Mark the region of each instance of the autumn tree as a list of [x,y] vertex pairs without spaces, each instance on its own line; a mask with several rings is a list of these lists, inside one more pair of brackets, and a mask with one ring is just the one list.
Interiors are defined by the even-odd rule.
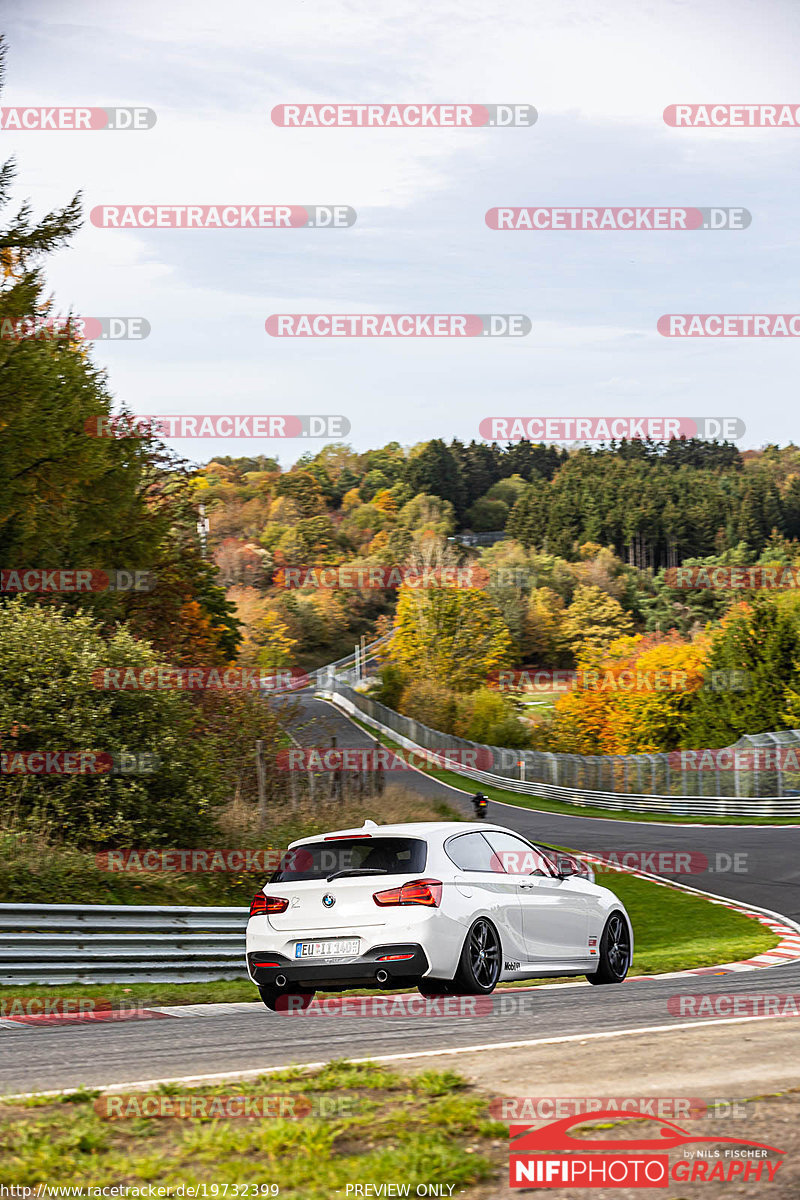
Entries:
[[524,660],[547,667],[555,667],[563,664],[570,647],[569,633],[565,631],[565,607],[563,599],[552,588],[540,587],[531,592],[523,618],[522,649]]
[[291,637],[288,626],[274,609],[270,609],[254,623],[253,638],[258,647],[257,661],[260,669],[265,672],[272,673],[291,666],[294,660],[293,653],[298,644],[297,640]]
[[565,641],[577,655],[583,650],[604,651],[612,640],[632,630],[632,621],[619,602],[597,586],[579,586],[570,605],[567,609],[562,624],[562,634]]
[[800,715],[800,615],[795,595],[777,597],[751,594],[747,601],[737,605],[723,618],[713,635],[707,670],[723,683],[731,678],[738,686],[722,686],[698,694],[692,716],[687,746],[712,748],[733,744],[740,736],[797,726]]
[[391,658],[412,677],[442,682],[456,690],[468,691],[485,684],[492,672],[511,663],[512,641],[499,609],[484,591],[447,586],[418,588],[405,585],[399,589],[395,631],[391,646]]

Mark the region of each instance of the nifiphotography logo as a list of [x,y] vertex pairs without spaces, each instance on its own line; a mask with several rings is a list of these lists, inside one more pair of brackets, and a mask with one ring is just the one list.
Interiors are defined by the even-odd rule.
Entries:
[[[672,1183],[724,1182],[737,1183],[773,1183],[782,1161],[771,1160],[771,1155],[783,1155],[784,1151],[770,1145],[740,1138],[693,1134],[666,1120],[658,1119],[658,1132],[654,1137],[614,1139],[571,1136],[570,1129],[601,1121],[620,1123],[620,1110],[612,1109],[592,1114],[590,1118],[574,1114],[539,1128],[512,1124],[509,1129],[510,1172],[509,1183],[512,1188],[560,1188],[564,1186],[615,1188],[666,1188]],[[669,1152],[682,1149],[684,1154],[671,1163]],[[632,1115],[631,1120],[651,1119]]]

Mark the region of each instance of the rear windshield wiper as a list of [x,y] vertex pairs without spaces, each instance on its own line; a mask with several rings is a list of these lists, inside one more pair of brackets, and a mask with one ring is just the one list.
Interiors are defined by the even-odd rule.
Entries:
[[326,881],[330,882],[338,878],[348,876],[371,875],[380,874],[382,875],[390,873],[386,870],[382,869],[374,869],[362,868],[360,869],[350,869],[338,871],[328,876]]

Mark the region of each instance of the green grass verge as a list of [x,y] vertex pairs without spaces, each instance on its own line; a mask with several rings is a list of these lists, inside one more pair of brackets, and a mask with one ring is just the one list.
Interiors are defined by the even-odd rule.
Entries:
[[[42,903],[134,905],[247,906],[265,881],[265,869],[234,872],[211,871],[186,872],[108,871],[93,852],[63,843],[49,842],[32,831],[0,829],[0,900],[4,903]],[[251,830],[226,834],[212,828],[207,836],[207,848],[281,851],[298,838],[328,831],[333,825],[360,824],[368,817],[379,821],[384,810],[394,811],[397,820],[457,819],[458,814],[444,802],[388,788],[382,797],[370,797],[357,802],[322,803],[295,815],[284,811],[269,814],[269,827],[261,834]]]
[[[635,950],[632,970],[634,974],[647,975],[743,960],[773,947],[779,939],[758,922],[705,899],[620,872],[610,872],[597,875],[597,881],[611,890],[621,899],[631,917],[635,938]],[[73,984],[46,988],[36,985],[0,988],[0,1000],[32,995],[103,998],[117,1004],[167,1005],[257,1000],[256,990],[247,979],[186,984],[154,983],[100,985]],[[347,994],[367,994],[364,988]]]
[[635,939],[633,966],[633,974],[654,974],[745,960],[778,944],[778,937],[756,920],[701,897],[642,879],[624,872],[604,872],[596,876],[596,882],[614,892],[624,904],[631,917]]
[[96,1092],[86,1091],[67,1097],[0,1103],[0,1158],[3,1162],[3,1181],[5,1185],[34,1186],[40,1181],[76,1186],[209,1184],[221,1185],[213,1196],[235,1195],[233,1184],[261,1185],[249,1195],[268,1196],[274,1184],[283,1200],[325,1200],[344,1193],[347,1182],[412,1183],[411,1195],[419,1183],[452,1185],[454,1196],[485,1179],[501,1180],[507,1169],[507,1126],[488,1117],[488,1099],[451,1071],[404,1076],[381,1065],[335,1062],[310,1074],[296,1067],[251,1081],[188,1090],[170,1086],[136,1096],[167,1094],[171,1097],[225,1095],[302,1097],[313,1105],[311,1115],[293,1120],[270,1118],[134,1118],[111,1120],[96,1113]]
[[[601,809],[588,804],[563,802],[539,796],[516,793],[476,782],[454,772],[431,767],[422,768],[425,773],[438,780],[470,795],[479,789],[491,799],[517,807],[566,815],[649,823],[744,825],[776,825],[799,826],[800,822],[797,817],[740,818],[724,816],[685,816],[658,812],[642,813],[625,810],[613,810]],[[402,749],[401,745],[388,736],[375,730],[359,719],[345,714],[351,721],[384,745],[391,748]],[[674,797],[676,806],[680,803],[680,797]]]

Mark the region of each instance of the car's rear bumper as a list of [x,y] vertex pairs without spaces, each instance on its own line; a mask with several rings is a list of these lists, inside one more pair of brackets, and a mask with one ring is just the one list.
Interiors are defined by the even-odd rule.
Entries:
[[[411,943],[375,946],[363,955],[345,962],[326,963],[322,960],[301,962],[270,951],[254,951],[247,954],[247,963],[250,977],[258,986],[281,989],[295,986],[335,991],[355,987],[385,988],[415,985],[431,967],[422,945]],[[378,972],[386,972],[386,979],[378,979]]]

